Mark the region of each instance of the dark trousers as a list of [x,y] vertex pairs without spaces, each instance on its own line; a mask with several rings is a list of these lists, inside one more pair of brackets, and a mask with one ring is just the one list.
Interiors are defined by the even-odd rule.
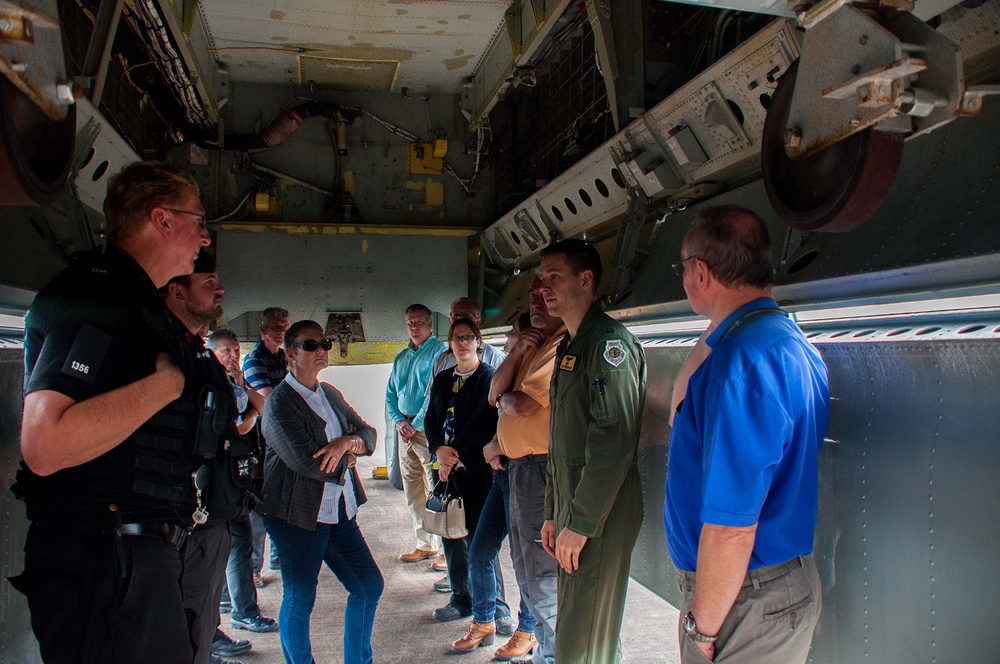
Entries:
[[184,567],[182,580],[185,608],[188,614],[191,638],[195,646],[194,664],[209,664],[211,644],[219,621],[219,596],[225,580],[226,565],[231,547],[228,523],[220,523],[207,526],[195,527],[182,550]]
[[481,473],[460,470],[454,471],[451,475],[463,500],[466,518],[467,536],[459,539],[444,539],[443,543],[446,556],[449,577],[452,589],[450,604],[464,613],[472,611],[473,600],[470,567],[469,547],[475,535],[480,517],[493,484],[491,472]]
[[29,529],[25,546],[25,571],[10,582],[27,596],[33,630],[39,643],[43,660],[48,664],[126,664],[137,662],[160,664],[191,664],[194,655],[182,592],[183,561],[177,548],[154,536],[127,536],[121,538],[125,576],[120,576],[114,535],[98,533],[72,533],[33,524]]

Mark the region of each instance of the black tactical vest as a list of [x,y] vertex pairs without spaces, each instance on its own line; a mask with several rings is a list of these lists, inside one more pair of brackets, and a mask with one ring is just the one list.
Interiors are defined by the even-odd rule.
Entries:
[[[26,502],[29,520],[91,524],[91,516],[114,504],[125,522],[166,520],[188,527],[199,504],[194,479],[199,470],[204,489],[200,503],[212,521],[230,519],[245,512],[250,476],[249,449],[235,428],[236,404],[224,370],[212,354],[171,315],[139,266],[119,249],[91,252],[55,278],[32,304],[32,313],[41,317],[72,316],[101,328],[102,321],[113,338],[119,339],[118,354],[105,362],[130,363],[143,367],[152,366],[158,353],[167,351],[175,360],[186,378],[182,396],[161,410],[114,449],[86,463],[41,478],[23,464],[12,490]],[[141,372],[133,377],[123,365],[121,386],[142,377]]]

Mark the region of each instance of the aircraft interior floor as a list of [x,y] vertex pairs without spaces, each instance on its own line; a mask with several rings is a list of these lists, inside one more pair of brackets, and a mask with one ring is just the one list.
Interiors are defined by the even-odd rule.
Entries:
[[[363,460],[358,465],[370,500],[359,511],[358,522],[385,578],[386,587],[376,615],[373,637],[374,661],[378,664],[453,662],[457,664],[470,664],[493,661],[493,652],[507,640],[499,635],[494,646],[480,648],[474,653],[460,655],[450,652],[450,644],[464,635],[468,626],[468,619],[439,624],[431,618],[431,611],[447,603],[448,595],[432,591],[433,582],[443,577],[443,573],[432,571],[426,562],[407,564],[397,561],[398,554],[413,548],[412,531],[402,492],[395,490],[388,481],[371,479],[371,470],[382,457],[378,454]],[[635,581],[630,581],[622,635],[623,661],[627,664],[679,663],[677,643],[677,610]],[[312,615],[311,639],[316,664],[342,663],[342,626],[346,592],[329,570],[321,570],[316,604]],[[249,638],[254,646],[250,652],[235,658],[247,664],[279,664],[283,662],[278,633],[256,634],[230,628],[227,616],[223,616],[222,628],[233,637]],[[265,555],[263,576],[265,587],[259,590],[259,604],[264,615],[277,617],[281,600],[280,572],[269,570]],[[512,603],[517,601],[518,593],[506,541],[501,553],[507,597]]]

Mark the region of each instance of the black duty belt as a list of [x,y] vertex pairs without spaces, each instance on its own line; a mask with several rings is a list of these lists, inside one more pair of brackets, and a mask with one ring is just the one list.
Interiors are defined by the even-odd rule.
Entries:
[[143,522],[141,523],[123,523],[120,527],[119,531],[122,536],[150,536],[159,538],[178,549],[182,548],[190,533],[189,530],[178,525],[165,522]]

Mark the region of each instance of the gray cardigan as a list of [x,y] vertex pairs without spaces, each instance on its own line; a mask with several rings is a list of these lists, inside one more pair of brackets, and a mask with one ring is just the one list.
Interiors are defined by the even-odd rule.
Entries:
[[[345,456],[330,474],[319,471],[319,460],[311,458],[313,454],[327,443],[324,420],[316,414],[287,381],[282,381],[267,398],[262,419],[262,429],[267,445],[264,468],[263,511],[309,531],[314,531],[326,482],[344,483],[349,454]],[[351,408],[337,389],[327,383],[319,383],[339,420],[344,433],[353,425],[356,433],[364,440],[367,455],[371,455],[375,449],[377,432]],[[356,468],[350,468],[359,506],[368,500]]]

